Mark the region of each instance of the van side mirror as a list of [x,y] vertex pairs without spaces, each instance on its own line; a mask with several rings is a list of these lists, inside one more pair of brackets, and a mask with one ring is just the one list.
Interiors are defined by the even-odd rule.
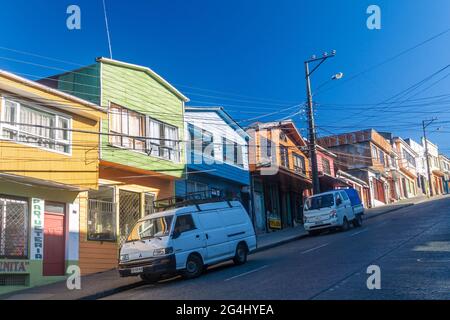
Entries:
[[336,205],[339,206],[342,204],[342,200],[343,199],[339,198],[337,199],[336,200]]
[[180,237],[181,233],[180,231],[176,229],[176,230],[173,231],[172,235],[172,239],[176,239]]

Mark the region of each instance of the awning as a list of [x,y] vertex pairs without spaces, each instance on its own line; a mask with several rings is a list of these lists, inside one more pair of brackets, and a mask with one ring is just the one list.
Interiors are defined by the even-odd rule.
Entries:
[[35,186],[69,191],[78,192],[88,191],[90,188],[81,188],[76,186],[59,183],[57,182],[44,180],[35,178],[16,175],[5,173],[0,173],[0,181],[11,182],[26,185],[30,187]]
[[432,174],[437,176],[440,177],[444,177],[445,175],[442,171],[438,170],[434,170],[433,169]]

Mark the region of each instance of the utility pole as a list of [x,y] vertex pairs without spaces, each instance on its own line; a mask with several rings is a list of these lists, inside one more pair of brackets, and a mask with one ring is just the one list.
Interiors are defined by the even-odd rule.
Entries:
[[[306,89],[307,91],[307,108],[308,124],[309,138],[308,136],[309,144],[309,148],[312,174],[313,194],[317,194],[320,193],[320,186],[318,172],[318,167],[316,149],[316,144],[315,127],[313,105],[311,87],[310,77],[315,70],[327,59],[335,56],[336,52],[333,50],[331,54],[324,53],[322,57],[317,58],[316,56],[313,56],[308,60],[304,62],[305,66]],[[315,66],[310,72],[309,68],[309,64],[313,62],[318,62]]]
[[433,196],[433,186],[431,178],[431,174],[429,157],[428,150],[428,143],[426,135],[426,128],[433,123],[436,119],[437,118],[434,118],[430,120],[423,120],[422,122],[423,132],[425,144],[425,152],[427,167],[428,182],[429,184],[430,196]]

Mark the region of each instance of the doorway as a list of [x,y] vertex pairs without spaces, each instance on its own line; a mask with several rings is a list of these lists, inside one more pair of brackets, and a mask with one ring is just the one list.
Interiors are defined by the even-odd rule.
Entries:
[[43,276],[61,276],[65,274],[65,204],[51,203],[45,203],[44,224],[44,245],[43,268]]

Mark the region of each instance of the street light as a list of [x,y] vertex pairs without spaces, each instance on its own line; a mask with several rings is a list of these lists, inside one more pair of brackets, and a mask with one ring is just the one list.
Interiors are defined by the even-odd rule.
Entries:
[[[306,83],[308,115],[309,139],[308,139],[310,144],[309,148],[311,161],[312,178],[313,188],[313,194],[320,193],[320,186],[318,174],[318,169],[316,149],[315,127],[312,97],[310,77],[317,68],[324,62],[329,58],[334,57],[337,51],[333,50],[330,54],[326,52],[321,57],[317,57],[314,55],[308,60],[304,62],[305,66],[305,73]],[[332,77],[332,80],[337,80],[343,78],[343,73],[338,73]],[[309,68],[309,64],[314,62],[318,62],[315,66],[310,72]]]

